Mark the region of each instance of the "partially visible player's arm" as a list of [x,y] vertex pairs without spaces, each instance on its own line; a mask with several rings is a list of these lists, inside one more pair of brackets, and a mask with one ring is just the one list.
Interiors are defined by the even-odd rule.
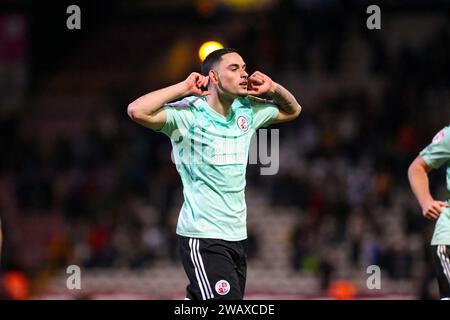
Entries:
[[272,123],[277,123],[284,122],[293,120],[299,116],[302,110],[302,108],[293,95],[289,91],[266,75],[257,70],[248,78],[249,82],[249,88],[248,93],[258,95],[265,93],[271,97],[276,105],[279,107],[279,113],[277,117]]
[[431,220],[436,220],[439,216],[444,208],[450,206],[446,203],[441,201],[434,200],[430,192],[429,185],[428,172],[430,172],[432,168],[426,164],[422,156],[420,155],[410,164],[408,171],[408,176],[411,188],[417,199],[422,209],[422,212],[425,217]]
[[2,226],[1,221],[0,224],[0,264],[1,262],[2,249],[3,241]]
[[137,99],[128,105],[127,112],[132,120],[146,127],[154,130],[158,130],[162,128],[166,121],[166,115],[164,109],[162,108],[167,102],[175,100],[188,95],[205,95],[210,94],[206,91],[202,91],[201,87],[206,87],[208,83],[208,78],[194,72],[190,74],[186,80],[171,86],[151,92]]

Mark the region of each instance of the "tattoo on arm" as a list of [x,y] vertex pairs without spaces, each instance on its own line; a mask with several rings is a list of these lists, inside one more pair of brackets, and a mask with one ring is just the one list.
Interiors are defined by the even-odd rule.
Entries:
[[285,112],[291,114],[299,111],[299,107],[301,111],[301,108],[299,104],[296,100],[295,98],[289,91],[279,84],[276,84],[276,88],[274,93],[270,95],[271,97],[278,106]]

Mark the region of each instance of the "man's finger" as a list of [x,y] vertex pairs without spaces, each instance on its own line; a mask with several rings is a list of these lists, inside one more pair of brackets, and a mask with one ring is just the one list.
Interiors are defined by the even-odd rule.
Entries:
[[438,204],[434,203],[436,204],[433,204],[432,209],[433,207],[433,212],[440,214],[442,210],[442,207]]
[[431,211],[427,211],[425,214],[425,217],[431,220],[435,220],[437,219],[439,215],[436,213]]
[[433,205],[429,207],[426,211],[428,213],[438,214],[439,213],[439,209]]
[[264,82],[264,78],[263,78],[259,76],[253,76],[251,79],[251,80],[256,81],[261,84],[265,83]]
[[265,81],[271,80],[270,77],[269,77],[261,72],[258,72],[257,76],[261,77]]
[[257,88],[253,88],[255,89],[247,90],[247,93],[251,95],[255,95],[259,94],[259,93]]
[[257,80],[253,75],[252,77],[248,78],[248,82],[250,83],[254,83],[258,81]]
[[441,210],[443,206],[443,203],[436,201],[432,204],[433,207],[438,209]]
[[441,201],[437,201],[438,204],[442,207],[450,207],[450,205],[448,203]]
[[423,216],[427,219],[431,220],[432,218],[430,213],[428,212],[423,212]]
[[263,73],[259,71],[255,71],[253,74],[253,75],[262,76],[263,76]]
[[256,79],[252,79],[251,81],[252,85],[254,85],[259,86],[263,84],[264,83],[260,80]]
[[436,215],[436,212],[429,210],[425,212],[424,215],[427,216],[431,216]]

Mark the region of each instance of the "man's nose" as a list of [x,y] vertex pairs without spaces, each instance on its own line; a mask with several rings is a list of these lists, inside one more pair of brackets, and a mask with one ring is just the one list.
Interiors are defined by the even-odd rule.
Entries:
[[244,69],[241,75],[241,77],[243,77],[248,78],[248,74]]

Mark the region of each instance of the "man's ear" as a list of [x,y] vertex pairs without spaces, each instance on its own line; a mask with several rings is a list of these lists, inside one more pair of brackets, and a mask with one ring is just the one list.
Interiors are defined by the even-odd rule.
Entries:
[[213,82],[214,84],[218,84],[219,80],[218,74],[216,70],[212,69],[211,69],[208,74],[210,79],[210,82]]

